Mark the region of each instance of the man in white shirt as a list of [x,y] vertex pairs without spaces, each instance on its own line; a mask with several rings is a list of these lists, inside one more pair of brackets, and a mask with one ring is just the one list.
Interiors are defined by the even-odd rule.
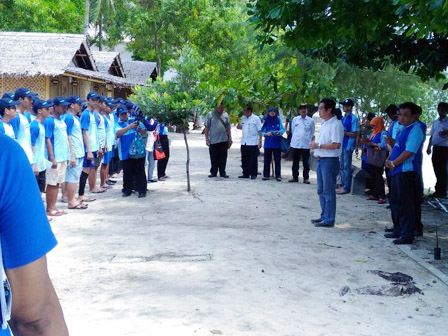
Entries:
[[241,123],[236,127],[242,130],[241,149],[241,157],[243,173],[239,178],[247,178],[256,179],[258,172],[258,160],[259,150],[262,144],[261,127],[261,119],[257,116],[253,115],[253,108],[249,103],[243,111],[243,115],[241,119]]
[[447,173],[448,155],[448,119],[447,115],[448,107],[448,103],[444,102],[439,102],[438,109],[439,118],[434,121],[430,134],[430,140],[428,144],[427,153],[429,156],[431,153],[431,147],[433,147],[432,156],[432,161],[433,167],[437,180],[435,187],[434,197],[439,197],[444,198],[447,194],[448,172]]
[[299,170],[299,165],[301,158],[303,163],[303,183],[309,184],[309,174],[310,168],[309,164],[310,150],[310,142],[311,142],[315,132],[315,123],[313,119],[307,115],[307,110],[305,105],[301,105],[298,110],[299,114],[298,116],[294,117],[290,124],[290,129],[292,134],[290,146],[293,158],[292,173],[293,178],[287,182],[298,182]]
[[320,218],[311,220],[316,227],[333,227],[335,223],[336,205],[336,194],[335,189],[337,176],[340,168],[339,158],[342,150],[342,143],[344,135],[344,128],[342,124],[335,115],[336,111],[336,103],[333,99],[325,98],[320,101],[318,110],[320,116],[323,120],[319,134],[318,142],[310,142],[310,148],[314,150],[314,156],[318,159],[317,172],[317,190],[322,211]]

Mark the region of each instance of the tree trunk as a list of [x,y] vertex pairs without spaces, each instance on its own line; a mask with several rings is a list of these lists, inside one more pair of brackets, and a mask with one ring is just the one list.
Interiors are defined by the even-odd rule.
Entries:
[[84,35],[87,39],[89,26],[90,20],[90,0],[85,0],[85,13],[84,30]]
[[184,139],[187,151],[186,171],[187,175],[187,191],[189,192],[191,191],[190,182],[189,166],[190,162],[190,152],[187,137],[187,131],[185,127],[182,127],[183,131]]
[[103,35],[102,37],[103,33],[103,28],[102,23],[103,25],[102,17],[100,17],[99,25],[99,29],[98,44],[99,51],[102,51],[102,45],[103,39],[102,41]]
[[200,117],[198,112],[196,111],[194,115],[193,126],[193,130],[196,130],[201,128],[202,127],[200,123]]

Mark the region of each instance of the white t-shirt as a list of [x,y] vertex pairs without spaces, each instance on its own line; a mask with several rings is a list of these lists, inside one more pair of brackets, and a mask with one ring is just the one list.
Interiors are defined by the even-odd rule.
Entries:
[[259,141],[259,136],[258,134],[261,130],[262,125],[259,117],[252,114],[248,117],[244,116],[241,118],[242,134],[241,144],[243,145],[254,146],[258,145]]
[[334,143],[338,143],[341,145],[338,150],[318,149],[314,149],[314,156],[323,158],[326,157],[339,157],[342,152],[342,146],[344,134],[344,128],[340,120],[338,120],[336,116],[335,116],[326,121],[323,121],[320,129],[319,136],[317,143],[321,144],[321,145]]
[[314,135],[315,131],[315,122],[311,117],[307,116],[304,119],[300,116],[296,116],[291,122],[290,128],[292,133],[291,144],[291,148],[302,149],[310,149],[309,143],[310,143]]
[[19,112],[18,111],[16,119],[17,118],[18,118],[19,124],[19,128],[17,136],[17,141],[24,150],[31,164],[34,164],[35,162],[34,154],[33,153],[31,143],[30,124],[28,120],[24,114]]

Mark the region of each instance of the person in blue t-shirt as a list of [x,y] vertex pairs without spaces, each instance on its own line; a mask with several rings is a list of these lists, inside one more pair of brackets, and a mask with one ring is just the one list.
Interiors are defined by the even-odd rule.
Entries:
[[112,159],[114,155],[115,145],[115,120],[113,117],[112,112],[116,107],[116,101],[107,99],[105,103],[102,112],[102,117],[104,121],[105,127],[106,147],[107,149],[103,156],[103,158],[100,173],[100,188],[107,189],[111,188],[115,183],[108,180],[109,174],[109,166]]
[[358,136],[359,130],[359,123],[358,119],[354,114],[352,110],[354,105],[353,100],[347,99],[339,103],[342,105],[345,114],[342,119],[342,123],[344,127],[344,137],[342,145],[342,151],[340,159],[340,163],[341,187],[335,192],[338,194],[345,194],[349,193],[351,189],[352,172],[352,160],[353,152],[355,149],[356,144],[356,140]]
[[48,159],[52,164],[51,168],[46,170],[46,179],[47,187],[46,192],[47,214],[49,216],[60,216],[67,213],[67,212],[56,209],[56,202],[60,184],[64,183],[67,169],[67,164],[70,160],[70,154],[67,130],[67,126],[63,120],[61,120],[61,116],[65,114],[70,103],[61,97],[55,97],[53,101],[54,107],[53,115],[48,118],[44,121],[45,130],[46,144]]
[[147,131],[145,127],[141,122],[129,120],[129,113],[127,107],[121,104],[117,110],[119,114],[120,118],[116,128],[116,135],[119,140],[119,156],[123,166],[123,183],[122,196],[127,197],[131,195],[133,189],[138,190],[138,197],[141,198],[146,196],[147,183],[145,171],[145,154],[143,141],[140,143],[144,154],[140,157],[136,158],[131,157],[130,151],[137,133],[138,131],[142,135],[146,134]]
[[390,203],[392,215],[392,220],[394,225],[393,232],[385,235],[388,238],[395,238],[394,244],[412,244],[414,240],[416,217],[416,212],[420,201],[419,192],[419,163],[417,154],[424,140],[424,136],[421,128],[416,120],[418,113],[418,107],[413,103],[408,102],[399,106],[399,123],[405,127],[399,134],[389,158],[386,162],[386,166],[392,174],[392,186],[390,196]]
[[[9,322],[13,333],[17,335],[54,335],[67,336],[68,332],[64,319],[62,309],[48,274],[46,254],[54,248],[57,243],[48,221],[35,178],[29,164],[27,157],[17,142],[0,133],[0,224],[1,246],[3,265],[12,288],[12,303],[13,311],[10,313],[3,304],[0,335],[10,335],[7,324],[9,313],[11,318]],[[10,178],[13,172],[14,178]]]
[[0,133],[6,134],[6,135],[15,140],[16,138],[16,130],[12,124],[11,125],[11,120],[15,119],[17,115],[16,106],[21,102],[12,100],[8,98],[0,99]]
[[81,201],[86,202],[91,202],[96,200],[85,196],[85,186],[90,174],[94,175],[96,180],[96,172],[94,162],[100,150],[98,139],[98,126],[94,111],[98,108],[99,102],[99,95],[94,92],[90,92],[87,96],[87,108],[81,113],[81,128],[83,133],[83,137],[85,149],[85,155],[83,163],[83,170],[80,177],[78,194]]
[[30,127],[32,148],[36,162],[37,168],[39,173],[36,177],[38,183],[39,189],[41,193],[45,192],[46,180],[47,161],[46,156],[46,146],[45,129],[44,122],[50,115],[49,111],[49,107],[54,105],[49,103],[46,101],[36,100],[33,104],[33,109],[36,114],[35,120],[31,122]]
[[70,162],[67,168],[65,182],[65,192],[63,191],[63,196],[62,198],[66,200],[68,204],[68,209],[83,210],[87,208],[87,205],[82,203],[81,200],[75,198],[77,186],[82,172],[85,153],[84,150],[84,144],[81,126],[81,122],[79,116],[82,111],[81,104],[85,101],[76,95],[72,95],[65,100],[71,104],[68,107],[67,112],[64,116],[64,121],[67,126],[67,131],[70,153]]

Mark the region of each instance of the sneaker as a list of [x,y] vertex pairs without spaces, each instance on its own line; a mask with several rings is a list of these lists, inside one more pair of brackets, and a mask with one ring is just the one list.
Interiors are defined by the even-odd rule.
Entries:
[[382,198],[378,199],[378,202],[376,203],[381,204],[385,204],[386,202],[386,200],[384,199],[380,199]]

